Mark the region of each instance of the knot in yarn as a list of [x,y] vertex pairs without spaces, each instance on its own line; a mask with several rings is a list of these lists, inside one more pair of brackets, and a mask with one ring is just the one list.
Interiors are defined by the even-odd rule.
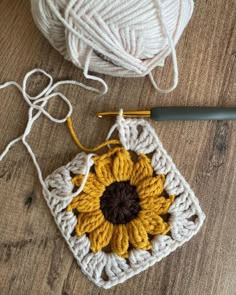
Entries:
[[[164,65],[165,58],[172,52],[173,63],[175,75],[173,85],[170,89],[161,92],[169,92],[175,88],[178,80],[175,47],[182,33],[191,17],[193,9],[193,0],[121,0],[117,1],[111,0],[31,0],[33,18],[37,26],[52,45],[56,49],[67,59],[71,61],[78,67],[84,69],[84,74],[86,78],[99,80],[88,74],[88,69],[94,72],[124,77],[138,77],[150,74],[155,67]],[[150,77],[156,89],[160,90],[154,81],[153,77]]]

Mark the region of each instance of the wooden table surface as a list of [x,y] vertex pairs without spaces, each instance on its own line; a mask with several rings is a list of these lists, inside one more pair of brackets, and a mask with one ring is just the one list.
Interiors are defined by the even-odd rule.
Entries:
[[[175,122],[151,123],[179,169],[191,185],[199,199],[207,218],[200,232],[186,244],[154,266],[124,283],[109,290],[99,289],[82,274],[53,220],[42,194],[36,172],[31,159],[24,146],[18,143],[0,164],[0,294],[32,295],[37,294],[73,294],[86,295],[90,294],[113,295],[121,294],[199,295],[236,295],[236,122],[226,121],[217,122]],[[102,142],[114,119],[98,120],[94,115],[95,111],[125,109],[148,109],[157,105],[198,106],[236,106],[236,0],[213,0],[209,1],[197,0],[193,17],[177,47],[180,81],[177,89],[168,95],[161,95],[154,90],[148,78],[132,79],[116,78],[100,75],[109,84],[109,93],[98,100],[93,93],[72,86],[64,87],[63,91],[70,99],[74,107],[73,119],[75,123],[75,127],[83,143],[91,146]],[[26,72],[36,67],[46,70],[57,80],[66,78],[85,81],[81,71],[65,60],[52,48],[36,28],[31,17],[29,0],[0,0],[0,81],[14,80],[21,82]],[[57,168],[71,160],[79,151],[72,141],[65,126],[54,124],[42,117],[34,127],[29,140],[36,154],[45,177]],[[22,134],[26,125],[28,108],[21,96],[13,87],[0,92],[0,147],[2,151],[9,140]],[[169,57],[164,69],[155,69],[155,76],[164,87],[171,81],[171,61]],[[35,93],[46,82],[38,75],[29,85],[30,93]],[[49,108],[50,112],[59,115],[64,113],[64,103],[51,102]]]

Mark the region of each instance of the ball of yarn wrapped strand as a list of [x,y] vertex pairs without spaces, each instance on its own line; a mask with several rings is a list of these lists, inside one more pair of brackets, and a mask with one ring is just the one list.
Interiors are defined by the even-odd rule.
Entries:
[[[106,88],[106,84],[102,79],[88,73],[89,70],[94,72],[123,77],[140,77],[149,75],[154,87],[161,92],[170,92],[178,85],[178,68],[175,47],[191,17],[194,5],[192,0],[72,0],[31,0],[32,12],[35,23],[54,48],[75,65],[84,70],[85,77],[91,79],[100,81]],[[173,67],[173,81],[171,86],[167,89],[160,89],[154,79],[151,71],[158,66],[164,66],[165,59],[170,54],[172,55]]]

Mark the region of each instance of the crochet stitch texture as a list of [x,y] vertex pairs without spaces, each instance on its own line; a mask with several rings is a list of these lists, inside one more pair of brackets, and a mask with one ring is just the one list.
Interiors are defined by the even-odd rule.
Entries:
[[[165,179],[164,175],[157,176],[153,176],[153,170],[150,159],[143,154],[140,154],[137,162],[133,163],[131,159],[130,153],[123,148],[117,147],[110,150],[105,154],[94,159],[94,165],[95,173],[90,173],[82,193],[75,197],[67,208],[70,213],[74,208],[78,214],[77,224],[75,228],[76,233],[79,237],[85,233],[89,233],[90,249],[95,253],[101,250],[110,244],[112,252],[124,257],[128,257],[129,242],[134,248],[146,250],[151,249],[151,244],[148,235],[166,234],[171,227],[159,216],[166,214],[170,206],[174,200],[174,195],[167,198],[163,197]],[[72,183],[78,187],[80,187],[83,175],[79,175],[72,178]]]
[[[198,232],[204,220],[205,216],[200,207],[197,198],[164,149],[153,129],[148,122],[142,119],[125,119],[120,115],[111,131],[117,129],[121,146],[112,148],[102,155],[88,154],[81,152],[71,162],[57,170],[47,177],[46,182],[50,195],[44,190],[44,195],[48,205],[62,234],[67,242],[82,271],[97,285],[104,288],[109,288],[130,278],[151,266],[172,252]],[[78,190],[78,196],[68,198],[74,190]],[[90,168],[87,180],[83,177]]]

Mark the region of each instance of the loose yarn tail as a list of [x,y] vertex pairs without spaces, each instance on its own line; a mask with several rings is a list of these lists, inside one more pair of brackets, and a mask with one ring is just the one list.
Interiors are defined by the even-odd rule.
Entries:
[[[0,85],[0,90],[12,86],[14,86],[21,92],[24,99],[29,106],[28,115],[28,121],[24,133],[20,136],[10,141],[4,150],[0,155],[0,162],[7,155],[12,146],[21,141],[23,143],[31,157],[36,168],[39,180],[43,188],[49,195],[52,194],[48,190],[44,180],[40,166],[33,151],[31,147],[27,141],[27,137],[30,133],[32,129],[33,125],[36,121],[42,114],[48,118],[52,122],[59,124],[65,123],[71,115],[73,111],[73,108],[68,98],[62,93],[57,91],[55,93],[54,91],[58,86],[67,84],[76,85],[81,87],[95,92],[99,92],[98,90],[92,87],[83,84],[76,81],[71,80],[60,81],[54,84],[52,76],[47,73],[43,70],[39,69],[34,69],[26,74],[23,80],[22,87],[17,83],[13,81],[10,81]],[[27,82],[33,74],[41,74],[49,79],[49,83],[38,95],[34,96],[30,96],[27,92]],[[51,99],[57,97],[65,102],[68,108],[67,114],[61,118],[57,118],[51,115],[46,109],[46,105]],[[86,169],[82,183],[80,188],[75,192],[67,197],[63,197],[63,200],[71,199],[82,191],[87,179],[89,173],[89,169],[90,165],[86,165]],[[89,154],[87,158],[88,163],[91,161],[94,154]],[[61,199],[58,195],[53,197]],[[36,113],[32,113],[36,111]]]
[[[162,22],[163,28],[167,37],[167,38],[171,52],[173,68],[173,79],[172,86],[166,89],[163,89],[158,86],[154,79],[152,72],[149,73],[149,78],[155,89],[161,93],[166,94],[171,92],[177,87],[178,83],[178,79],[179,75],[178,70],[178,65],[176,51],[174,43],[171,37],[169,32],[162,12],[160,8],[159,10],[159,14],[161,22]],[[161,8],[161,4],[160,0],[157,0],[159,8],[160,6]]]

